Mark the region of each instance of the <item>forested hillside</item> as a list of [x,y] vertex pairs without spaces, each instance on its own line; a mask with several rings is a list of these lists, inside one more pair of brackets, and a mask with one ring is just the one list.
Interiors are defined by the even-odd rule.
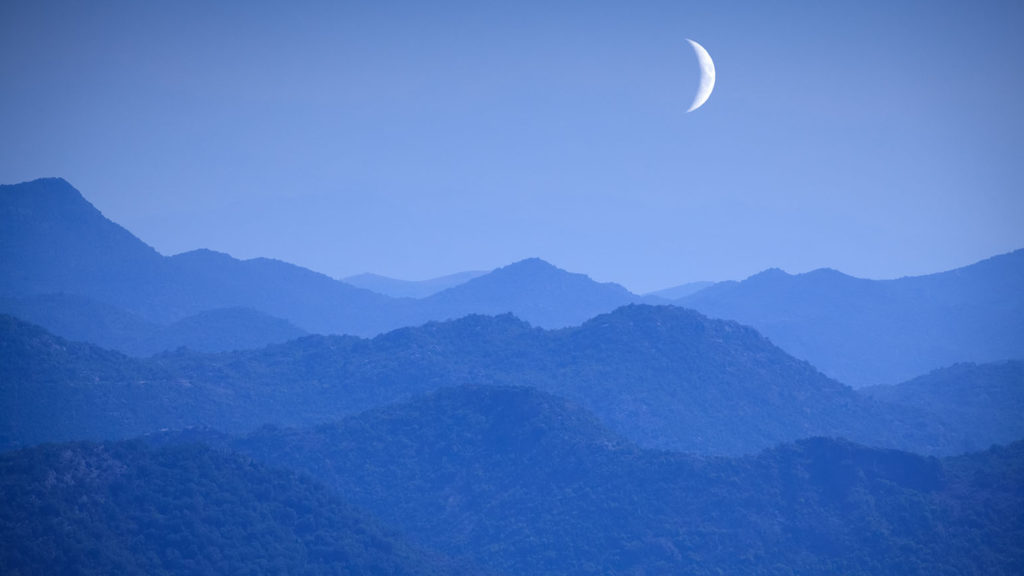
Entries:
[[4,441],[11,446],[47,440],[122,438],[165,428],[212,426],[230,432],[245,432],[266,424],[309,426],[447,386],[466,384],[509,384],[534,386],[579,402],[616,432],[645,446],[714,454],[748,454],[776,444],[815,435],[840,436],[875,446],[904,448],[925,453],[954,453],[963,450],[964,439],[920,410],[877,402],[819,374],[813,367],[790,357],[751,329],[674,307],[629,306],[595,318],[580,327],[546,332],[509,317],[474,317],[394,331],[373,339],[312,336],[262,350],[206,355],[182,351],[139,361],[83,344],[69,343],[9,317],[0,324],[0,345],[11,362],[1,366]]

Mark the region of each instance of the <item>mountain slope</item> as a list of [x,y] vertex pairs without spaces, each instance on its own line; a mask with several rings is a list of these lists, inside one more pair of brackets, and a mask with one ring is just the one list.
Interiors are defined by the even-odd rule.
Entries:
[[965,438],[970,438],[975,449],[983,449],[992,444],[1001,444],[1024,439],[1024,371],[1024,363],[1020,360],[986,364],[959,364],[941,369],[897,385],[865,387],[862,392],[882,401],[915,408],[935,415],[945,423],[955,427]]
[[461,284],[487,273],[486,271],[467,271],[420,281],[406,281],[370,273],[366,273],[342,278],[341,281],[354,286],[396,298],[423,298],[444,290]]
[[52,333],[68,340],[92,343],[102,347],[127,353],[135,353],[139,343],[147,340],[160,330],[161,325],[144,319],[138,315],[113,305],[80,295],[62,293],[29,295],[17,297],[0,297],[0,312],[40,326]]
[[894,384],[939,367],[965,361],[992,361],[1024,357],[1024,275],[1024,249],[951,271],[926,276],[880,281],[858,279],[827,269],[793,276],[778,270],[768,270],[741,282],[722,282],[676,302],[711,316],[732,319],[756,328],[794,356],[807,360],[827,374],[855,387],[873,384]]
[[700,459],[667,452],[641,450],[610,433],[575,405],[535,390],[516,387],[467,387],[443,390],[407,403],[378,409],[306,431],[267,428],[239,440],[220,440],[222,447],[314,475],[419,542],[452,555],[515,574],[789,574],[838,573],[855,574],[1013,573],[1024,565],[1024,448],[1022,444],[961,458],[940,460],[820,438],[802,441],[740,459]]
[[632,305],[596,318],[579,327],[554,331],[536,329],[512,317],[476,317],[398,330],[373,339],[313,336],[258,350],[206,355],[182,351],[137,361],[81,344],[68,343],[10,318],[0,324],[0,353],[15,360],[0,366],[0,400],[5,406],[1,423],[13,445],[45,440],[118,438],[166,428],[213,426],[232,433],[250,430],[262,424],[309,425],[460,383],[529,385],[567,397],[589,409],[614,431],[646,446],[716,454],[748,453],[782,442],[813,435],[844,436],[870,445],[905,448],[933,454],[961,451],[964,441],[919,411],[875,401],[821,375],[807,364],[791,358],[751,329],[678,308]]
[[262,259],[242,261],[212,251],[200,250],[168,258],[163,256],[105,217],[82,197],[80,193],[63,179],[44,179],[0,188],[0,295],[24,297],[58,293],[80,296],[121,308],[151,322],[166,324],[212,309],[246,307],[289,321],[309,331],[373,334],[395,324],[389,306],[393,299],[341,283],[321,274],[278,261]]
[[162,256],[121,227],[107,220],[70,185],[62,179],[53,178],[0,187],[0,295],[22,295],[46,293],[71,293],[89,296],[108,303],[135,300],[135,287],[161,281]]
[[[636,296],[615,284],[599,284],[580,274],[571,274],[535,258],[486,273],[423,299],[393,298],[341,282],[315,272],[280,261],[260,258],[242,261],[212,250],[197,250],[170,257],[163,256],[106,218],[64,180],[50,179],[0,187],[0,297],[37,297],[56,293],[83,297],[119,308],[152,323],[167,324],[214,309],[249,308],[285,320],[308,332],[371,336],[400,327],[459,317],[472,313],[497,314],[511,312],[541,327],[559,327],[578,324],[594,315],[631,302],[655,300]],[[102,335],[93,343],[110,342],[117,335]],[[82,323],[82,319],[70,318],[65,323]]]
[[715,282],[705,281],[696,281],[663,289],[648,293],[647,295],[659,297],[668,300],[677,300],[689,296],[698,292],[715,284]]
[[491,315],[510,313],[536,326],[547,328],[558,328],[577,325],[598,314],[608,312],[623,305],[644,300],[617,284],[595,282],[585,275],[566,272],[538,258],[532,258],[509,265],[427,298],[423,301],[430,319],[452,319],[475,313]]
[[19,297],[0,297],[0,313],[8,314],[38,325],[57,335],[69,340],[87,342],[134,356],[146,356],[183,347],[202,352],[213,352],[257,348],[304,336],[305,332],[285,320],[272,317],[256,310],[244,308],[213,309],[186,317],[167,325],[147,321],[140,317],[117,307],[82,296],[67,294],[45,294]]
[[52,445],[0,455],[0,570],[5,574],[217,574],[270,573],[295,574],[447,574],[463,570],[414,550],[319,484],[291,473],[270,469],[196,445],[149,449],[142,442],[103,445],[81,444]]

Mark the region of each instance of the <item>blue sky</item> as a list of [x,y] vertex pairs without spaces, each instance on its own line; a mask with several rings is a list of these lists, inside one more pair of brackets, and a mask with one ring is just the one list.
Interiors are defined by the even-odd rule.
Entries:
[[[0,5],[0,184],[62,175],[107,215],[167,255],[205,246],[243,258],[266,256],[286,260],[338,277],[369,271],[411,280],[500,265],[531,256],[642,292],[694,280],[739,279],[771,266],[797,273],[827,265],[857,276],[880,278],[935,272],[1024,246],[1024,5],[1018,2],[309,2],[299,7],[283,2],[6,2]],[[717,86],[704,108],[685,114],[700,79],[688,37],[706,46],[717,66]]]

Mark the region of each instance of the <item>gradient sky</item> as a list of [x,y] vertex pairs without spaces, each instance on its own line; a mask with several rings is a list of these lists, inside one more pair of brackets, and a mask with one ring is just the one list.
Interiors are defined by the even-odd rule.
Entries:
[[[405,279],[422,279],[462,270],[489,269],[531,256],[642,292],[694,280],[739,279],[771,266],[795,273],[828,266],[862,277],[880,278],[936,272],[1024,246],[1024,4],[1018,1],[696,2],[307,2],[60,2],[4,0],[0,5],[0,183],[63,176],[103,213],[167,255],[205,246],[241,258],[264,256],[283,259],[338,277],[369,271]],[[704,44],[716,62],[718,84],[705,107],[686,115],[700,78],[697,63],[686,37]]]

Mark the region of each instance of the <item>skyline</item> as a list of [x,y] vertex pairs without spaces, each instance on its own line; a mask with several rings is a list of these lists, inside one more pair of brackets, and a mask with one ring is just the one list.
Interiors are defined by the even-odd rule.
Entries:
[[[0,8],[0,72],[6,80],[0,107],[0,184],[63,176],[106,216],[166,255],[204,247],[241,258],[274,257],[339,278],[369,272],[412,281],[469,270],[487,270],[532,257],[643,293],[693,281],[741,279],[773,266],[795,274],[827,266],[857,277],[887,278],[940,272],[1024,247],[1024,136],[1023,38],[1024,9],[1009,2],[826,6],[801,1],[769,6],[740,2],[711,5],[655,2],[627,7],[608,2],[502,5],[387,3],[313,4],[290,10],[269,3],[157,6],[10,2]],[[705,106],[686,115],[700,76],[688,37],[702,43],[716,63],[717,85]]]

